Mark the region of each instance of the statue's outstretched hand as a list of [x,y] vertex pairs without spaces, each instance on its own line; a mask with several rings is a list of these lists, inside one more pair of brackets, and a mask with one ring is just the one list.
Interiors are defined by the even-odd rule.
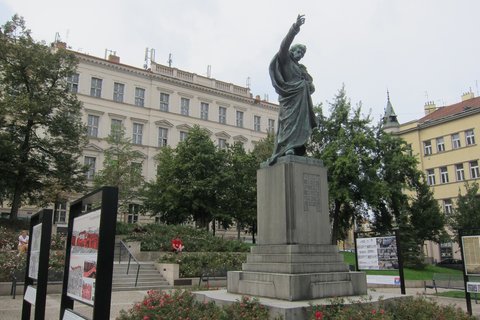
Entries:
[[300,13],[297,17],[297,19],[295,25],[298,28],[305,23],[305,15],[300,15]]

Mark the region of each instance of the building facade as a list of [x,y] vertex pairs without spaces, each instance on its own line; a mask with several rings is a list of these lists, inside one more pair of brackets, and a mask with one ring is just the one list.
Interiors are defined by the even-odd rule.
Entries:
[[[256,142],[266,137],[268,132],[276,130],[278,111],[278,105],[260,99],[259,96],[253,97],[248,88],[163,65],[151,61],[148,69],[121,64],[119,56],[111,55],[104,59],[74,51],[79,61],[77,72],[67,80],[69,89],[77,94],[78,99],[83,103],[83,120],[86,125],[89,141],[84,150],[81,162],[89,167],[86,178],[91,182],[96,173],[103,168],[104,151],[108,146],[106,138],[116,126],[120,125],[124,127],[127,137],[131,139],[135,149],[143,155],[142,173],[147,181],[154,179],[156,172],[155,156],[163,146],[175,146],[186,137],[195,124],[208,131],[213,142],[220,148],[238,141],[244,144],[246,150],[252,150]],[[56,222],[60,224],[67,222],[67,203],[59,204]],[[35,208],[22,208],[19,217],[35,213]],[[135,223],[139,216],[134,214],[123,219]],[[66,48],[65,44],[60,42],[53,45]],[[131,211],[136,212],[135,203]]]
[[[478,135],[480,131],[480,97],[474,97],[473,93],[469,92],[463,95],[461,102],[451,105],[437,108],[433,102],[425,104],[425,116],[420,119],[400,125],[396,133],[411,145],[412,151],[419,161],[419,169],[425,174],[425,178],[441,208],[447,216],[453,212],[459,192],[465,195],[465,182],[480,181],[480,147],[478,143]],[[424,248],[426,255],[438,262],[449,258],[460,259],[460,252],[458,244],[454,242],[447,242],[439,245],[428,241]]]

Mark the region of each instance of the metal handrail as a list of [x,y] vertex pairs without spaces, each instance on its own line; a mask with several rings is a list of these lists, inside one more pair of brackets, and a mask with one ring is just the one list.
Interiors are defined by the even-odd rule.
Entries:
[[131,260],[133,258],[137,265],[137,270],[135,282],[135,287],[136,287],[138,282],[139,272],[141,265],[131,252],[129,248],[123,241],[124,240],[120,240],[120,245],[119,260],[119,264],[121,261],[122,251],[122,247],[124,247],[127,251],[129,256],[127,269],[126,274],[129,274],[129,272]]

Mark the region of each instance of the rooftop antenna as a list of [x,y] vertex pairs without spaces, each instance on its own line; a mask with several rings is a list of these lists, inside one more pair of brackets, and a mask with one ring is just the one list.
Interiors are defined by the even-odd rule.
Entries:
[[249,90],[250,89],[251,79],[250,77],[247,77],[246,82],[246,86]]
[[145,51],[144,62],[144,69],[149,69],[151,66],[151,62],[155,62],[155,49],[146,47]]
[[59,32],[56,32],[55,35],[55,40],[54,41],[55,43],[61,41],[61,38]]
[[211,78],[211,65],[207,65],[207,77],[210,78]]
[[167,62],[169,66],[170,67],[171,67],[173,60],[172,59],[172,55],[173,54],[169,53],[169,57],[167,61]]

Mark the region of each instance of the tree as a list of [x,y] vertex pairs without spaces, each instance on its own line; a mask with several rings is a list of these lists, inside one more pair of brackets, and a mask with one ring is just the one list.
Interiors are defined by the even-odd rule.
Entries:
[[[145,202],[146,208],[154,214],[159,214],[162,221],[177,223],[187,221],[190,217],[201,227],[208,229],[209,224],[218,213],[221,197],[220,189],[225,188],[223,169],[225,164],[224,153],[218,151],[210,139],[208,132],[195,125],[189,132],[186,140],[178,144],[175,149],[163,148],[157,158],[158,164],[156,181],[148,184],[145,194],[147,198]],[[161,193],[156,200],[155,192]]]
[[0,29],[0,140],[1,154],[8,155],[0,158],[2,170],[0,186],[2,195],[11,202],[11,219],[16,219],[19,207],[26,201],[32,204],[44,204],[52,201],[51,196],[60,192],[81,191],[84,185],[83,167],[79,164],[78,160],[85,142],[85,130],[81,120],[81,104],[73,93],[67,91],[67,78],[75,72],[77,61],[73,54],[61,49],[53,51],[42,43],[34,42],[22,18],[16,15]]
[[470,184],[468,183],[465,184],[465,194],[459,193],[457,200],[456,208],[455,209],[449,220],[449,224],[451,227],[453,232],[458,236],[458,230],[463,229],[480,228],[480,204],[479,185],[476,181]]
[[256,202],[256,180],[257,160],[254,153],[247,153],[242,144],[237,142],[233,145],[228,147],[226,157],[225,175],[226,183],[221,192],[223,196],[222,199],[220,212],[223,216],[223,220],[234,219],[237,227],[237,236],[240,240],[240,232],[245,227],[249,227],[250,231],[254,234],[256,223]]
[[334,101],[331,105],[331,113],[328,118],[322,115],[322,108],[317,108],[319,128],[312,136],[312,141],[308,148],[313,156],[322,160],[328,169],[329,199],[330,220],[332,224],[332,244],[336,244],[337,240],[344,239],[348,230],[354,225],[355,220],[367,215],[368,207],[366,202],[367,196],[372,193],[372,188],[376,186],[375,182],[377,170],[372,164],[372,157],[375,146],[375,139],[373,130],[367,125],[371,122],[369,118],[362,118],[360,106],[353,110],[343,87],[336,96]]
[[119,212],[128,212],[129,205],[140,198],[140,192],[144,184],[144,179],[142,175],[143,156],[139,151],[134,150],[130,139],[125,137],[125,131],[123,127],[114,128],[107,138],[109,146],[104,152],[104,156],[103,169],[96,174],[94,178],[94,185],[96,189],[103,186],[113,186],[118,187],[119,193]]

